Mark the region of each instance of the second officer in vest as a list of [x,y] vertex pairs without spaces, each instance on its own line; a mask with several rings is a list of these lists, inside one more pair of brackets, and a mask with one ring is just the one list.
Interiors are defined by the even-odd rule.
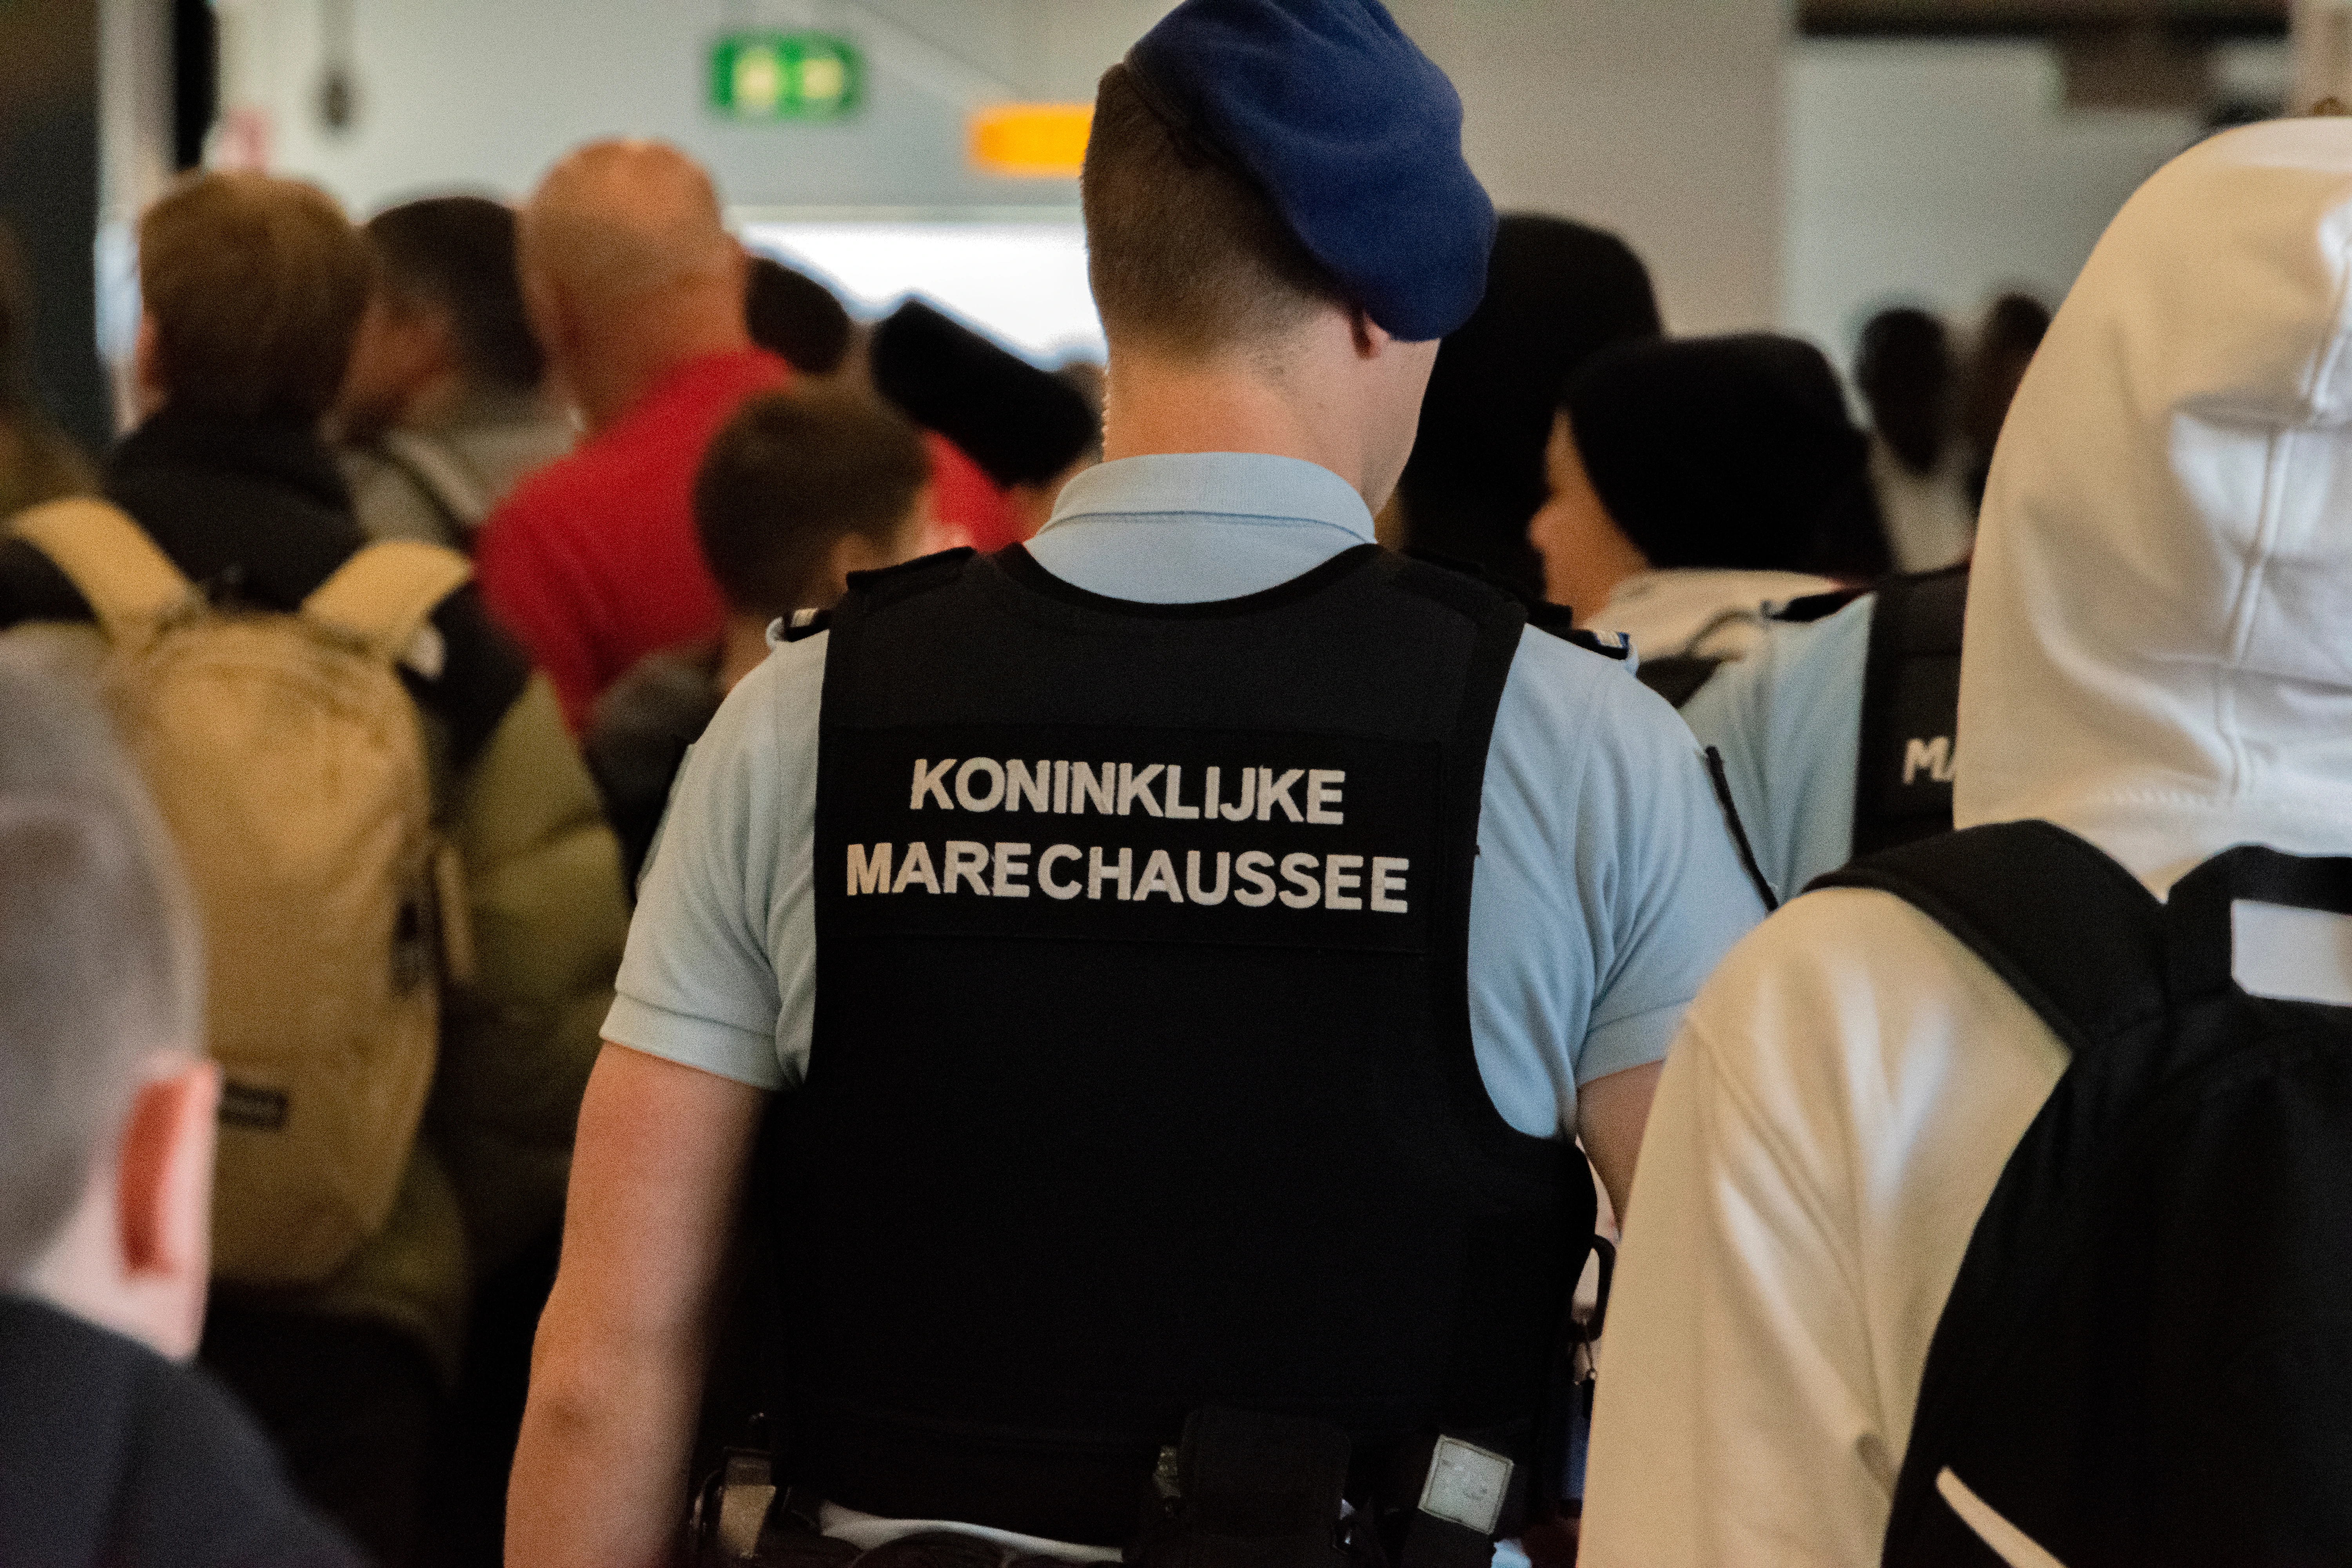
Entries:
[[958,553],[865,578],[821,634],[784,642],[731,696],[688,764],[646,888],[580,1130],[562,1273],[541,1329],[509,1521],[511,1563],[654,1563],[676,1527],[718,1279],[764,1123],[774,1155],[756,1167],[784,1287],[771,1331],[786,1369],[774,1408],[781,1482],[825,1534],[868,1545],[922,1520],[1097,1559],[1188,1520],[1213,1535],[1306,1531],[1264,1563],[1330,1559],[1340,1500],[1407,1538],[1405,1562],[1481,1562],[1528,1489],[1545,1371],[1592,1213],[1578,1133],[1622,1208],[1660,1058],[1698,983],[1760,913],[1687,731],[1618,663],[1528,625],[1520,606],[1475,582],[1381,552],[1370,521],[1404,465],[1436,344],[1478,301],[1495,218],[1463,156],[1454,89],[1373,0],[1185,0],[1103,79],[1083,183],[1092,281],[1110,345],[1106,462],[1069,485],[1040,535],[993,558]]

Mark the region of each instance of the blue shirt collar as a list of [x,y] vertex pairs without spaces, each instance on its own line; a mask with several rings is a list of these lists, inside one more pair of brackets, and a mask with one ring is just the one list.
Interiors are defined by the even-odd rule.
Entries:
[[1319,523],[1341,529],[1365,543],[1375,542],[1374,522],[1360,496],[1333,471],[1302,459],[1261,453],[1150,454],[1100,464],[1077,475],[1063,489],[1044,531],[1078,519],[1146,515],[1206,515],[1280,524]]

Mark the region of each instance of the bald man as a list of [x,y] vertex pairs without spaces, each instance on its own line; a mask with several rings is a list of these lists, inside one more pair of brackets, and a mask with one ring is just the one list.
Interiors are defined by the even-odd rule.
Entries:
[[718,195],[705,172],[674,147],[646,141],[606,141],[576,149],[549,172],[522,213],[519,257],[531,326],[587,434],[579,448],[523,481],[486,522],[477,552],[478,574],[488,600],[552,679],[575,733],[583,726],[596,695],[646,654],[718,635],[725,608],[698,550],[689,508],[692,479],[709,438],[747,396],[784,384],[787,364],[750,342],[744,313],[748,258],[724,226]]

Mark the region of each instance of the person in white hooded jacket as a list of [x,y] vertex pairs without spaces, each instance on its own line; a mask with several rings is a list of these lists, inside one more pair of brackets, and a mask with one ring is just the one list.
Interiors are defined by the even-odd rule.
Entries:
[[[2104,236],[2022,384],[1992,468],[1966,623],[1955,805],[1958,826],[2044,818],[2088,839],[2162,898],[2183,874],[2228,847],[2253,841],[2302,856],[2352,852],[2352,119],[2275,121],[2224,133],[2181,155],[2142,186]],[[1887,892],[1834,888],[1797,899],[1737,947],[1686,1014],[1655,1101],[1632,1197],[1593,1434],[1581,1562],[1603,1566],[1877,1563],[1930,1341],[1977,1222],[2012,1151],[2069,1063],[2068,1051],[2030,1007],[1944,928]],[[2317,953],[2262,994],[2340,997],[2352,979]],[[2052,1562],[2011,1542],[2007,1562]],[[1953,1502],[1980,1535],[2000,1531]]]

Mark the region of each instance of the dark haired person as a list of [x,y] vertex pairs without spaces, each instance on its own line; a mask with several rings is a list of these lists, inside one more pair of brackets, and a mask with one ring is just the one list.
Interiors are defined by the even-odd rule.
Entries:
[[950,480],[958,464],[975,465],[1003,501],[997,527],[967,526],[971,542],[985,550],[1033,537],[1048,519],[1064,483],[1096,458],[1101,434],[1100,414],[1079,387],[1055,372],[1048,372],[919,299],[910,300],[873,328],[869,348],[870,374],[877,390],[933,435],[934,468]]
[[797,372],[814,378],[834,375],[849,359],[856,329],[840,300],[821,282],[771,258],[755,254],[749,260],[745,314],[751,342],[785,360]]
[[1959,423],[1969,464],[1966,482],[1972,505],[1982,501],[1994,451],[2011,403],[2053,319],[2049,309],[2032,295],[2012,292],[2000,295],[1990,304],[1972,342],[1963,377]]
[[[473,984],[446,985],[433,1099],[389,1219],[336,1273],[297,1289],[216,1287],[203,1357],[254,1406],[302,1487],[387,1564],[407,1560],[434,1412],[458,1372],[472,1283],[499,1270],[551,1226],[561,1205],[575,1100],[595,1051],[594,1017],[607,994],[625,916],[613,841],[546,681],[486,615],[477,589],[462,583],[436,604],[400,667],[446,773],[437,825],[460,849],[476,960]],[[225,604],[290,614],[367,543],[321,432],[369,293],[370,257],[358,231],[316,186],[256,174],[211,172],[184,177],[140,221],[139,426],[109,454],[103,489],[185,577]],[[91,606],[61,567],[20,536],[0,542],[0,624],[90,621]]]
[[1835,372],[1811,344],[1768,333],[1623,343],[1596,354],[1565,386],[1546,458],[1551,493],[1528,531],[1543,562],[1548,597],[1576,611],[1578,624],[1628,635],[1650,678],[1679,700],[1689,692],[1664,672],[1668,659],[1701,679],[1717,663],[1748,653],[1763,637],[1770,605],[1835,589],[1839,579],[1866,579],[1885,570],[1885,547],[1866,481],[1867,439],[1848,418]]
[[254,1420],[206,1373],[191,1366],[205,1313],[218,1069],[205,1056],[204,959],[194,913],[155,812],[111,729],[88,671],[66,652],[16,637],[0,645],[0,1562],[65,1568],[339,1568],[358,1555],[296,1495]]
[[845,1552],[941,1520],[1023,1551],[1154,1563],[1194,1561],[1223,1521],[1263,1562],[1331,1553],[1346,1501],[1360,1545],[1480,1563],[1549,1488],[1537,1458],[1544,1377],[1594,1212],[1579,1133],[1614,1195],[1627,1184],[1664,1042],[1701,978],[1760,913],[1686,730],[1612,659],[1540,629],[1500,591],[1374,546],[1371,520],[1404,465],[1431,361],[1484,289],[1493,209],[1463,160],[1453,86],[1372,0],[1185,0],[1102,79],[1082,183],[1092,285],[1109,343],[1106,461],[1072,480],[1035,539],[992,556],[945,553],[867,580],[738,685],[686,766],[649,872],[581,1129],[562,1272],[542,1326],[509,1520],[510,1563],[652,1563],[676,1531],[717,1278],[764,1122],[761,1234],[787,1283],[766,1324],[785,1378],[772,1405],[782,1498],[768,1528]]
[[1968,446],[1959,426],[1961,374],[1944,321],[1925,310],[1902,306],[1880,311],[1866,323],[1859,340],[1853,376],[1872,425],[1871,475],[1895,567],[1909,574],[1940,569],[1965,559],[1974,536],[1975,507],[1966,481]]
[[775,623],[799,610],[830,608],[845,591],[849,574],[889,566],[920,553],[928,529],[930,466],[921,432],[887,403],[844,388],[767,394],[746,404],[713,440],[695,485],[695,517],[701,550],[729,609],[724,633],[711,643],[650,657],[600,697],[583,747],[622,846],[625,878],[634,887],[685,749],[699,737],[726,694],[767,656]]
[[572,424],[544,392],[546,363],[527,321],[516,264],[517,219],[509,206],[480,196],[425,198],[384,209],[363,227],[375,263],[373,282],[334,416],[346,448],[341,457],[359,523],[373,538],[407,537],[467,550],[486,516],[522,476],[562,456],[574,439]]
[[1544,575],[1527,527],[1548,494],[1545,455],[1562,384],[1592,354],[1616,342],[1655,339],[1663,329],[1651,279],[1643,260],[1617,235],[1563,218],[1536,214],[1507,214],[1499,221],[1485,294],[1473,316],[1442,344],[1420,416],[1419,435],[1397,490],[1405,545],[1471,563],[1525,595],[1540,595]]

